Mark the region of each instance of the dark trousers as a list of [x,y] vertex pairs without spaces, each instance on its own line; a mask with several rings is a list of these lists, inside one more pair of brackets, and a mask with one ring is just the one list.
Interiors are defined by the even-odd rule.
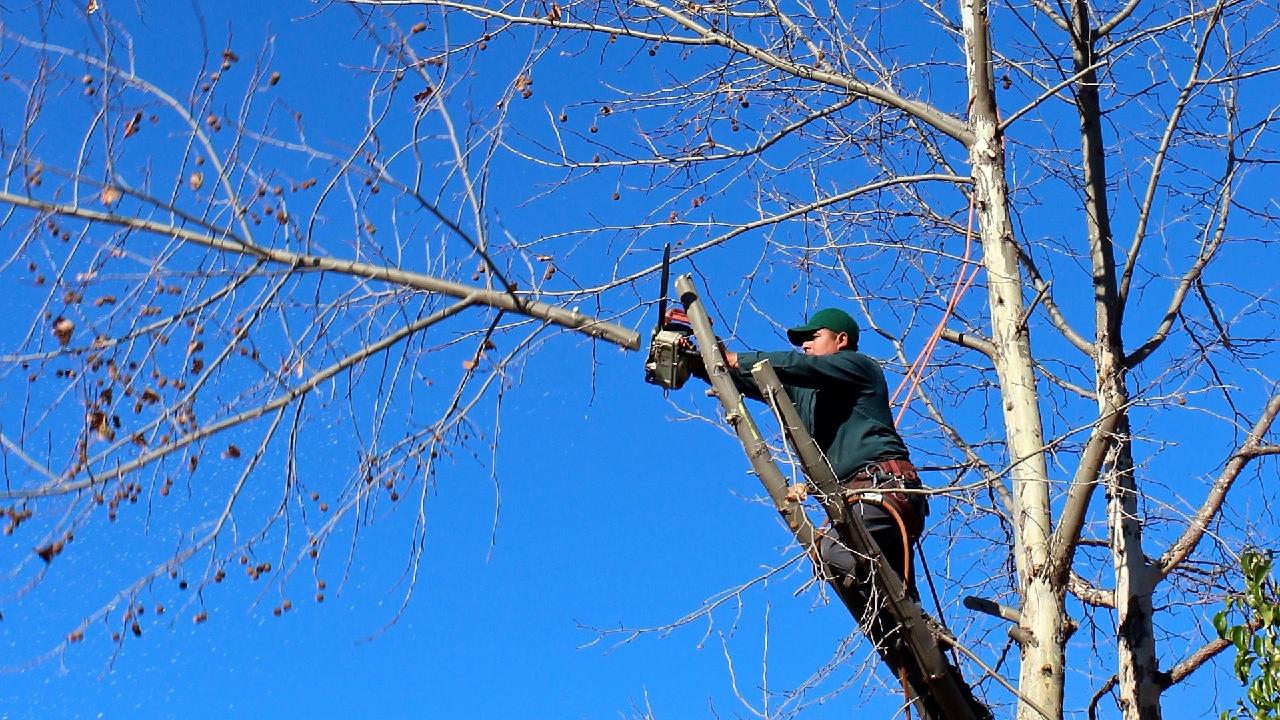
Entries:
[[[870,580],[870,559],[864,557],[846,546],[835,537],[833,530],[829,529],[819,540],[818,547],[822,559],[841,575],[854,577],[854,584],[868,584]],[[915,570],[906,563],[912,562],[911,553],[904,554],[903,539],[900,529],[894,527],[868,527],[869,532],[879,547],[882,558],[902,581],[904,568],[910,568],[906,582],[909,595],[918,601],[918,594],[915,587]],[[914,538],[909,538],[909,545],[914,543]]]
[[[902,668],[907,661],[897,633],[898,626],[888,613],[882,611],[886,600],[877,591],[871,580],[873,560],[849,548],[835,536],[834,529],[829,528],[819,540],[818,549],[821,557],[837,575],[835,585],[839,594],[853,613],[863,631],[890,668]],[[886,563],[903,580],[904,563],[910,562],[911,553],[904,554],[902,533],[895,523],[891,528],[872,523],[868,530],[881,552],[879,561]],[[915,573],[913,567],[906,578],[907,595],[918,604],[919,599],[914,580]]]

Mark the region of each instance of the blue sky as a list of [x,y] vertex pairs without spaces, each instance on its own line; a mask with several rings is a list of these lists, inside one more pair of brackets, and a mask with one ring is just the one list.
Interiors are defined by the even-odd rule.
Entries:
[[[376,505],[377,523],[342,523],[318,564],[298,563],[300,529],[281,554],[282,528],[275,527],[256,562],[283,556],[269,582],[250,583],[233,559],[227,581],[194,591],[205,565],[146,589],[142,637],[95,622],[82,642],[21,672],[0,673],[0,718],[429,717],[466,713],[476,717],[629,718],[752,717],[766,692],[799,685],[836,656],[852,653],[808,700],[803,717],[888,717],[899,705],[893,681],[863,668],[868,657],[846,613],[806,591],[807,567],[799,562],[727,599],[720,594],[767,574],[796,555],[729,433],[688,413],[715,414],[696,386],[668,397],[642,382],[641,357],[564,333],[546,333],[501,400],[499,420],[488,403],[475,412],[483,436],[442,461],[424,492],[420,480],[398,505]],[[239,58],[212,110],[229,118],[241,111],[283,139],[298,140],[290,116],[301,112],[313,148],[340,157],[352,151],[369,115],[367,66],[380,64],[348,9],[300,2],[185,4],[159,9],[106,0],[104,11],[86,19],[80,2],[55,2],[52,18],[26,8],[0,10],[4,30],[101,55],[101,22],[134,45],[111,44],[113,60],[184,100],[198,72],[215,68],[229,33]],[[29,552],[40,534],[26,526],[5,549],[0,640],[6,668],[25,667],[133,579],[172,553],[185,527],[215,516],[240,467],[209,453],[200,475],[162,506],[152,495],[111,525],[95,515],[34,587],[41,568]],[[671,209],[709,225],[746,220],[787,200],[743,193],[690,203],[715,176],[612,169],[542,196],[561,175],[503,154],[486,187],[490,231],[528,242],[566,228],[660,220]],[[617,119],[600,115],[603,98],[661,87],[681,61],[679,49],[664,47],[653,62],[638,48],[592,41],[557,45],[536,67],[531,100],[515,102],[506,119],[507,141],[520,151],[540,150],[525,130],[565,112],[564,133],[575,152],[636,141],[632,129],[663,115],[663,106]],[[328,501],[348,480],[354,461],[351,439],[378,402],[408,428],[425,424],[470,350],[471,333],[491,317],[477,313],[410,347],[422,373],[379,387],[377,374],[358,380],[351,409],[335,397],[311,405],[314,419],[297,454],[298,473]],[[759,269],[761,240],[716,249],[676,268],[710,284],[721,326],[749,347],[779,345],[778,328],[818,304],[847,302],[837,279],[794,271],[797,256],[775,251]],[[950,621],[997,659],[1004,629],[956,609],[964,588],[1002,576],[991,523],[935,502],[935,524],[961,531],[954,546],[936,534],[925,540]],[[606,253],[627,273],[652,265],[663,242],[695,243],[714,231],[694,224],[657,230],[636,241],[623,230],[569,243],[544,239],[561,272],[547,288],[563,292],[610,277]],[[523,37],[495,43],[447,97],[454,120],[493,121],[492,102],[541,44]],[[82,67],[69,61],[55,69],[67,89],[40,124],[47,154],[69,166],[81,151],[97,158],[104,134],[79,147],[97,107],[80,95]],[[187,135],[153,102],[159,118],[122,151],[121,175],[136,180],[188,176],[194,167],[180,164]],[[402,265],[427,268],[459,247],[456,240],[440,241],[432,219],[410,203],[389,201],[369,210],[381,238],[403,234]],[[307,297],[332,301],[351,287],[307,279],[273,328],[258,336],[265,358],[284,351],[283,334],[308,325]],[[930,62],[910,71],[956,113],[963,106],[952,47],[940,44]],[[355,252],[362,229],[337,200],[317,215],[315,242],[335,254]],[[656,277],[611,294],[603,313],[647,334]],[[1167,717],[1196,717],[1233,692],[1205,673],[1171,696]],[[19,422],[15,408],[67,401],[64,386],[14,384],[9,374],[0,388],[5,432]],[[263,144],[255,166],[281,166],[281,185],[329,172],[332,162]],[[278,501],[278,481],[265,471],[254,475],[243,502],[246,534]],[[356,310],[335,332],[361,332],[435,306],[410,299],[385,312]],[[0,91],[0,113],[23,108],[30,57],[19,52]],[[982,437],[1000,437],[997,417],[980,397],[949,396]],[[877,310],[918,344],[937,314],[905,319],[917,306],[887,304]],[[450,154],[435,117],[422,125],[424,166],[446,172]],[[411,599],[401,615],[420,499],[426,511],[423,560]],[[1087,285],[1069,283],[1070,257],[1058,268],[1072,318],[1087,321]],[[916,418],[905,429],[919,459],[938,459],[936,431]],[[605,629],[663,627],[696,610],[710,597],[724,600],[710,616],[634,638]],[[1036,232],[1061,225],[1070,202],[1049,194],[1034,215]],[[897,277],[893,260],[877,255],[855,269],[859,278]],[[26,309],[49,290],[23,275],[12,297]],[[282,73],[276,89],[244,91],[261,51],[263,75]],[[1195,443],[1183,443],[1158,460],[1167,469],[1203,454]],[[403,143],[412,115],[386,121],[381,143]],[[1163,300],[1154,274],[1141,279],[1154,287],[1136,315],[1155,316]],[[812,182],[838,189],[849,164],[834,163]],[[0,330],[6,352],[21,344],[28,328],[13,322]],[[1096,676],[1104,662],[1076,652],[1071,672]],[[876,358],[891,357],[889,343],[868,331],[862,348]],[[937,198],[963,222],[963,205],[954,191],[936,188]],[[164,252],[154,239],[130,238],[141,260]],[[768,124],[760,105],[739,115],[743,127]],[[767,172],[754,167],[735,188],[767,185]],[[1167,628],[1173,634],[1197,634],[1194,613]],[[1265,250],[1247,247],[1237,269],[1266,261]],[[1274,281],[1239,273],[1243,290],[1274,287]],[[218,261],[196,254],[173,261],[175,270]],[[896,7],[883,9],[879,31],[893,36]],[[911,237],[912,222],[865,230]],[[945,277],[956,264],[946,257],[927,261]],[[999,705],[1010,697],[989,682],[982,689]],[[956,364],[957,385],[983,374]],[[279,473],[282,446],[275,444],[266,466]],[[222,403],[243,400],[228,385],[217,388]],[[973,294],[966,317],[981,319],[979,292]],[[498,348],[509,348],[520,332],[504,329]],[[1249,306],[1233,296],[1222,301],[1231,314]],[[456,200],[457,178],[451,175],[442,198]],[[248,365],[227,381],[258,379]],[[1184,248],[1171,246],[1167,264],[1177,266]],[[1080,706],[1086,682],[1079,682],[1069,705]],[[1178,233],[1176,207],[1161,218]],[[293,607],[278,618],[271,611],[287,598]],[[113,629],[125,635],[117,654],[109,636]],[[1019,179],[1035,175],[1015,162]],[[902,373],[890,364],[891,387]]]

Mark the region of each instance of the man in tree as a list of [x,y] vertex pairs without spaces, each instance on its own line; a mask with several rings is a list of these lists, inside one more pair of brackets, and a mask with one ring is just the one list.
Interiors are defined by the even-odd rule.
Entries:
[[[900,575],[908,593],[917,601],[910,549],[922,529],[928,506],[922,493],[901,492],[921,489],[920,480],[892,418],[884,372],[875,360],[857,351],[860,330],[850,314],[832,307],[816,311],[805,324],[787,330],[789,341],[801,351],[733,352],[721,347],[728,373],[743,396],[763,401],[764,397],[751,372],[756,364],[767,359],[790,397],[802,423],[823,452],[840,485],[849,493],[850,511],[860,517],[889,567]],[[872,579],[870,559],[846,547],[834,531],[819,537],[818,548],[822,560],[839,574],[832,583],[883,660],[926,718],[964,717],[991,720],[990,710],[975,697],[958,669],[941,654],[929,674],[920,667],[920,645],[906,638],[899,614],[889,610]],[[706,369],[694,361],[691,373],[707,381]],[[952,682],[937,682],[936,669],[952,675]],[[935,697],[932,682],[949,691]]]
[[[842,486],[852,490],[875,490],[864,499],[854,494],[851,510],[859,515],[891,567],[900,575],[914,596],[914,573],[910,572],[911,547],[922,528],[927,509],[923,495],[891,492],[895,489],[920,489],[920,480],[904,443],[894,426],[884,374],[877,361],[858,351],[859,327],[849,314],[833,307],[816,311],[805,324],[787,330],[789,340],[802,351],[723,353],[735,384],[745,397],[764,400],[750,372],[761,359],[770,361],[809,432],[823,451]],[[854,574],[859,558],[830,532],[822,537],[819,548],[824,560],[843,574]],[[700,368],[694,373],[705,379],[705,372]]]

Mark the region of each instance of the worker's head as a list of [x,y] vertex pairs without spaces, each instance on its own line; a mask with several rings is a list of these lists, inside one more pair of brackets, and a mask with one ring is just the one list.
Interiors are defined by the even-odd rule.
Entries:
[[801,347],[806,354],[822,356],[833,354],[842,350],[856,350],[858,346],[859,332],[858,325],[850,315],[843,311],[835,308],[825,308],[814,313],[805,324],[787,330],[788,337],[792,344]]

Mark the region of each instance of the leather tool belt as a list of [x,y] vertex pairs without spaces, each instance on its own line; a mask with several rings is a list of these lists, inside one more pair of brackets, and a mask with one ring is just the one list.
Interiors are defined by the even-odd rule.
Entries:
[[860,471],[841,481],[840,485],[848,491],[846,498],[849,503],[870,502],[890,507],[901,518],[909,535],[914,538],[923,530],[924,516],[927,512],[923,496],[893,491],[893,489],[917,489],[922,487],[918,473],[911,463],[904,459],[890,459],[868,464]]

